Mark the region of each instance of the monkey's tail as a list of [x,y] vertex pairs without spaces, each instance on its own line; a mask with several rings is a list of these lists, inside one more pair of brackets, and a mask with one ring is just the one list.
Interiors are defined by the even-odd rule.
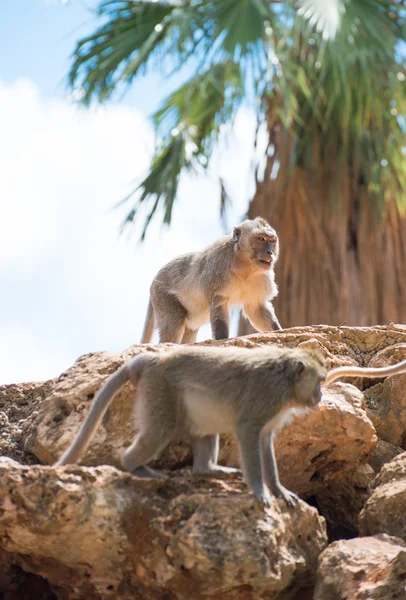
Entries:
[[152,305],[151,298],[149,300],[145,322],[141,340],[141,343],[148,343],[151,341],[154,329],[155,322],[154,315],[154,310]]
[[338,367],[328,372],[326,379],[323,385],[327,386],[343,376],[354,376],[370,378],[386,377],[392,375],[400,373],[406,370],[406,360],[402,361],[386,367],[369,368],[357,367]]
[[115,373],[110,377],[97,395],[80,429],[76,438],[72,444],[55,464],[57,466],[75,463],[85,451],[108,407],[117,393],[129,379],[129,370],[128,365],[124,365]]

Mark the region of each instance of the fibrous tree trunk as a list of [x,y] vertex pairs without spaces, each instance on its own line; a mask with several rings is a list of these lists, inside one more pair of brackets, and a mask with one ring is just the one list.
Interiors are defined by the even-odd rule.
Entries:
[[[262,216],[268,220],[277,231],[280,239],[280,257],[275,270],[279,293],[274,304],[281,327],[316,324],[339,324],[345,322],[350,325],[364,326],[389,322],[406,323],[406,218],[399,211],[394,201],[387,197],[383,214],[377,214],[361,174],[353,173],[352,177],[344,178],[337,187],[337,197],[334,203],[327,199],[325,191],[334,175],[335,162],[330,160],[317,171],[288,165],[292,142],[288,133],[280,124],[273,128],[273,153],[268,158],[263,178],[257,179],[256,192],[249,206],[248,217]],[[240,321],[239,335],[253,331],[243,317]],[[275,165],[279,162],[279,168],[275,178]]]

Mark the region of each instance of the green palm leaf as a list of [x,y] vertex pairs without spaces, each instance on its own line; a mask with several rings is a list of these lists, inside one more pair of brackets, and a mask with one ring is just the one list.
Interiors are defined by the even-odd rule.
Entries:
[[180,3],[165,1],[105,0],[98,10],[105,23],[92,35],[77,44],[70,76],[70,86],[83,88],[83,102],[89,103],[93,97],[104,101],[123,84],[158,64],[172,71],[193,63],[194,75],[166,99],[153,117],[157,132],[157,148],[149,173],[136,189],[138,198],[125,221],[132,223],[141,204],[149,205],[148,223],[162,206],[165,223],[169,223],[182,171],[208,166],[221,126],[231,124],[241,102],[254,95],[261,101],[257,103],[258,120],[267,123],[270,141],[283,128],[289,138],[287,171],[280,167],[278,178],[288,180],[290,168],[303,168],[315,178],[324,178],[328,163],[336,166],[323,185],[332,204],[337,200],[340,181],[355,176],[364,181],[377,212],[382,214],[388,194],[395,198],[400,208],[405,202],[405,174],[404,135],[401,118],[405,116],[404,69],[399,53],[399,41],[406,39],[405,11],[400,2],[385,0],[289,0],[285,2],[267,2],[263,0],[191,0]]

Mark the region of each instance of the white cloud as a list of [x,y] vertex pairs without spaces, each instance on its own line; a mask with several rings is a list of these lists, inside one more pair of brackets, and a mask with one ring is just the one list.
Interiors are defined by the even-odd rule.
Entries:
[[[173,227],[162,231],[158,223],[153,224],[146,242],[141,246],[136,243],[138,234],[129,240],[118,237],[118,227],[127,209],[113,210],[112,206],[130,190],[135,180],[146,173],[153,146],[153,132],[145,117],[137,110],[121,106],[110,106],[89,111],[78,110],[67,101],[41,99],[37,88],[29,79],[19,79],[12,86],[0,85],[0,254],[1,307],[0,314],[0,383],[43,379],[56,376],[71,365],[78,356],[90,351],[103,350],[118,351],[140,340],[150,282],[159,267],[175,255],[203,247],[222,233],[218,219],[219,191],[215,177],[189,176],[182,181],[180,199],[175,209]],[[253,129],[252,114],[242,110],[237,121],[237,133],[231,146],[218,158],[218,168],[230,183],[230,188],[236,199],[229,221],[231,226],[243,214],[249,198],[249,155]],[[211,335],[207,326],[200,334],[200,340]]]

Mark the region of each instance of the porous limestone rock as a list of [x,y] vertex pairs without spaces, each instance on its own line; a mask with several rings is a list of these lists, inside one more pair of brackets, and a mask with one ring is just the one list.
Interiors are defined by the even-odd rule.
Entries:
[[373,535],[377,533],[385,533],[402,538],[406,543],[406,452],[404,452],[383,467],[381,471],[373,481],[371,485],[372,492],[359,516],[359,526],[361,535]]
[[50,382],[30,382],[17,384],[0,385],[0,456],[7,456],[17,460],[26,464],[32,464],[39,461],[25,447],[23,441],[28,431],[31,431],[31,423],[38,413],[38,409],[42,401],[49,393],[52,383]]
[[[0,460],[0,596],[8,600],[36,597],[38,600],[311,600],[317,556],[326,544],[325,521],[302,501],[293,511],[286,508],[282,501],[275,501],[270,509],[262,510],[238,475],[223,480],[191,476],[189,466],[192,463],[189,440],[174,440],[155,465],[169,470],[169,480],[139,480],[110,466],[96,468],[23,466],[10,460]],[[356,517],[374,472],[399,452],[402,428],[391,415],[383,429],[383,415],[373,413],[374,406],[365,407],[375,388],[375,413],[381,409],[378,386],[391,388],[402,376],[397,376],[382,381],[348,378],[324,391],[322,404],[311,414],[298,418],[279,433],[276,450],[282,483],[304,497],[312,496],[329,521],[355,531]],[[53,382],[0,387],[0,453],[31,465],[36,459],[49,464],[56,460],[75,436],[93,398],[108,376],[142,350],[167,352],[173,344],[134,346],[119,355],[105,352],[86,355]],[[255,348],[267,344],[319,349],[330,368],[343,365],[384,366],[405,358],[406,326],[390,325],[370,328],[308,326],[216,342],[203,342],[208,345],[234,345]],[[404,577],[404,543],[382,535],[331,545],[337,556],[337,595],[348,578],[347,595],[330,596],[322,591],[336,562],[325,557],[320,564],[317,600],[395,600],[394,577]],[[399,484],[403,485],[404,459],[399,457],[384,467],[359,520],[362,532],[386,531],[399,537],[405,529]],[[137,393],[128,385],[119,393],[84,458],[85,465],[105,463],[119,466],[121,451],[133,437],[132,406]],[[222,436],[222,463],[237,465],[237,446],[231,437]],[[389,485],[389,493],[379,497],[385,505],[378,520],[374,495]],[[401,414],[403,398],[382,405]],[[378,441],[367,411],[383,436],[388,439]],[[371,595],[357,596],[357,580],[361,589],[372,590]],[[350,556],[349,575],[344,574],[346,556]],[[374,555],[384,571],[374,571]]]
[[212,600],[276,600],[283,593],[285,600],[301,598],[300,591],[313,586],[318,555],[327,545],[325,523],[316,510],[302,501],[293,509],[288,509],[282,500],[275,500],[271,507],[263,510],[239,478],[233,477],[226,481],[203,478],[172,477],[167,480],[141,480],[108,466],[92,468],[70,466],[57,468],[40,466],[24,467],[9,459],[1,459],[0,465],[0,551],[7,563],[47,581],[57,600],[134,600],[187,600],[205,598]]
[[387,377],[382,383],[378,383],[364,392],[366,401],[367,413],[377,431],[379,438],[396,446],[406,449],[406,373]]
[[317,504],[319,510],[325,517],[328,523],[329,539],[352,536],[358,533],[358,520],[359,514],[365,503],[369,495],[369,486],[374,477],[374,472],[372,468],[369,464],[362,464],[350,471],[339,471],[327,481],[321,490],[316,496]]
[[401,539],[384,535],[348,540],[342,540],[332,543],[320,556],[314,600],[406,600],[406,545]]

